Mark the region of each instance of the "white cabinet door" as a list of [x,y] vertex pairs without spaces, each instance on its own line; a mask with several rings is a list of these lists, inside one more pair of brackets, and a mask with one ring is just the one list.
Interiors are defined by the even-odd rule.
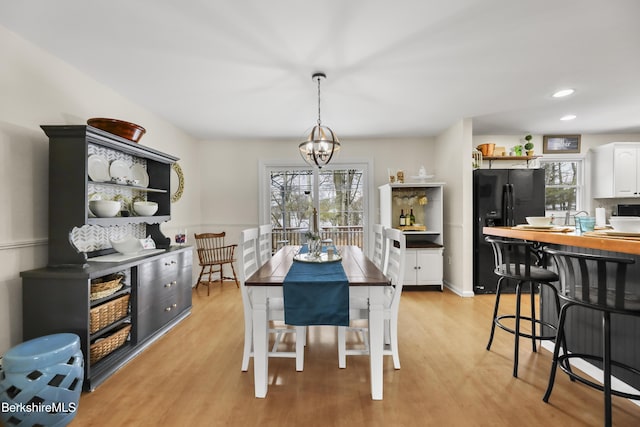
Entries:
[[443,251],[440,247],[435,249],[422,249],[417,251],[417,285],[442,285],[443,281]]
[[421,248],[419,249],[407,249],[406,253],[404,285],[406,286],[435,285],[439,285],[442,289],[443,281],[443,248]]
[[638,149],[634,147],[626,147],[616,147],[614,151],[614,195],[617,197],[636,197],[638,194],[637,187],[638,153]]

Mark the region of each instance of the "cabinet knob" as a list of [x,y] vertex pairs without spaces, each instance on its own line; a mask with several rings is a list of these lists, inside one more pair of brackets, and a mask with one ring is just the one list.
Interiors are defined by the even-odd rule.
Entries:
[[165,312],[167,312],[171,311],[172,307],[166,307],[165,310]]
[[172,281],[171,283],[172,285],[176,285],[177,283],[177,281]]
[[168,283],[163,286],[166,288],[170,288],[172,285],[172,283]]
[[172,306],[172,308],[176,308],[177,306],[177,305],[175,302]]

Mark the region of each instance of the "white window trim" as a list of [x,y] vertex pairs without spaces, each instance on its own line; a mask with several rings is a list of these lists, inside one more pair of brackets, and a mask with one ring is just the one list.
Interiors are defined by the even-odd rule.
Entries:
[[[270,197],[266,197],[270,194],[270,175],[271,171],[285,168],[291,170],[304,170],[315,169],[314,174],[314,204],[320,204],[317,196],[319,181],[317,178],[317,168],[313,168],[290,160],[264,160],[260,159],[258,167],[259,207],[259,220],[260,224],[265,224],[270,223]],[[323,170],[333,170],[354,169],[363,170],[363,177],[362,190],[367,198],[366,208],[363,214],[363,244],[364,250],[368,255],[369,247],[369,236],[372,232],[372,225],[370,220],[375,212],[373,184],[374,183],[373,170],[374,172],[373,160],[369,159],[360,159],[343,161],[335,160],[330,164],[323,167]]]

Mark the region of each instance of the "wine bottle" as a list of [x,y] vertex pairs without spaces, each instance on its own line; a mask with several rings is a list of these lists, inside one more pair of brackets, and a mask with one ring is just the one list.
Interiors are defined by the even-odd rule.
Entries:
[[415,217],[413,211],[413,210],[411,207],[409,218],[410,218],[410,222],[409,225],[415,225]]
[[399,225],[401,226],[405,226],[406,224],[406,217],[405,217],[403,209],[401,209],[401,213],[399,219]]

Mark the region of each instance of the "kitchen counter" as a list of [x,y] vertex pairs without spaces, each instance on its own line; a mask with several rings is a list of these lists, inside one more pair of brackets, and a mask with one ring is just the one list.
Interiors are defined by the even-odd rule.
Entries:
[[575,232],[553,232],[516,229],[509,227],[484,227],[482,232],[486,235],[519,239],[559,245],[614,252],[636,255],[640,255],[640,240],[584,236]]

